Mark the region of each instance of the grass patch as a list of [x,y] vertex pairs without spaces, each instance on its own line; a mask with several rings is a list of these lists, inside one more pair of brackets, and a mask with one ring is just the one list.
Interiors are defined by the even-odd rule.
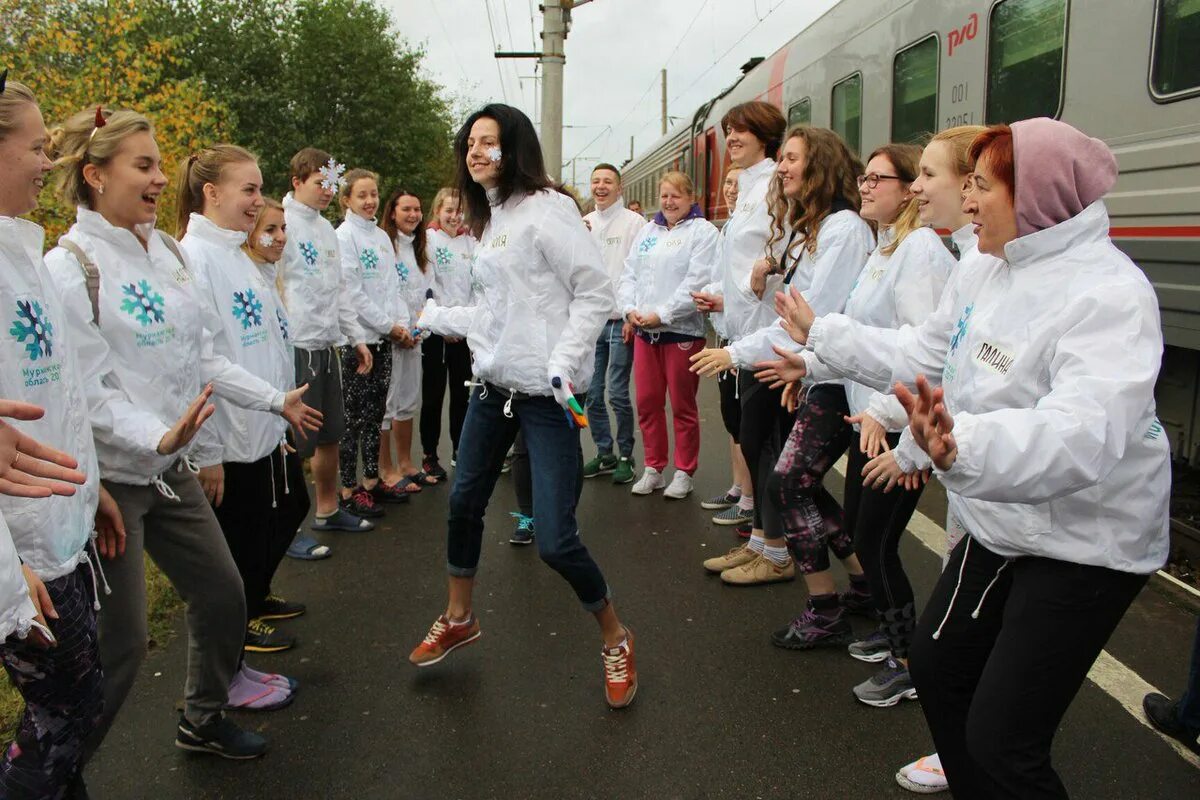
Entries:
[[[149,558],[145,556],[149,636],[149,645],[151,649],[165,645],[173,637],[175,616],[183,607],[183,602],[167,578],[153,563]],[[0,741],[7,742],[12,739],[17,724],[24,709],[24,702],[5,674],[0,682]],[[103,595],[100,599],[103,605]]]

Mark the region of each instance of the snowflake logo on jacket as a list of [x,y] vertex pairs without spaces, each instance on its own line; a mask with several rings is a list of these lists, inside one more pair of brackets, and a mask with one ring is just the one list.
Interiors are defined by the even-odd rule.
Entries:
[[359,254],[360,262],[364,270],[371,271],[376,269],[379,263],[379,256],[374,248],[366,248]]
[[310,266],[315,266],[318,259],[318,251],[315,245],[311,242],[300,242],[299,249],[301,254],[306,263]]
[[651,236],[644,239],[639,246],[639,253],[644,255],[654,248],[658,242],[658,238],[655,236]]
[[285,342],[289,341],[289,330],[288,321],[281,311],[277,306],[276,311],[277,320],[282,337]]
[[255,294],[253,290],[248,288],[244,291],[234,291],[232,310],[234,318],[240,322],[244,330],[254,326],[262,326],[262,304]]
[[35,361],[42,357],[51,357],[53,350],[52,342],[53,326],[44,316],[42,307],[37,301],[30,300],[26,301],[17,301],[17,319],[13,321],[9,332],[25,349],[30,360]]
[[402,282],[407,282],[409,278],[409,268],[403,263],[398,261],[396,265],[396,270]]
[[969,320],[973,311],[973,303],[964,308],[957,323],[955,332],[950,342],[950,354],[954,353],[961,342],[965,338],[969,325]]
[[165,318],[164,298],[154,291],[150,283],[144,279],[135,283],[126,284],[121,287],[124,297],[120,306],[121,310],[131,315],[143,326],[164,322]]
[[435,259],[438,267],[444,267],[450,264],[453,259],[453,255],[450,249],[444,246],[440,246],[435,249]]

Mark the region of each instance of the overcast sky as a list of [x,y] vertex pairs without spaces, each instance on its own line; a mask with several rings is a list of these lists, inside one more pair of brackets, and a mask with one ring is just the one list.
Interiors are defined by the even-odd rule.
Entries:
[[[690,118],[697,107],[735,81],[748,58],[770,55],[838,0],[596,0],[573,11],[572,29],[566,44],[563,161],[576,158],[577,183],[586,184],[589,167],[600,160],[619,164],[629,157],[630,137],[635,137],[635,153],[640,154],[661,135],[659,71],[668,69],[668,112],[673,118]],[[541,18],[537,0],[384,0],[404,37],[427,48],[426,71],[467,109],[496,99],[522,108],[537,124],[540,111],[540,86],[532,78],[535,60],[495,60],[494,50],[540,51]],[[564,180],[571,180],[572,164],[563,168]]]

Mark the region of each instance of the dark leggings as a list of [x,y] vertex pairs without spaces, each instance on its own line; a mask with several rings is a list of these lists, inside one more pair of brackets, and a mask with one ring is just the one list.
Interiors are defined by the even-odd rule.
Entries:
[[1032,556],[1007,560],[993,553],[968,535],[955,547],[921,617],[912,643],[910,669],[932,737],[954,796],[965,800],[1064,800],[1069,797],[1050,761],[1053,737],[1093,663],[1148,576]]
[[823,485],[824,476],[847,448],[853,430],[844,418],[848,411],[845,393],[841,385],[823,384],[809,390],[777,462],[769,477],[766,495],[781,523],[790,548],[800,570],[806,575],[827,570],[830,564],[828,551],[832,550],[840,560],[854,554],[853,542],[844,522],[843,510]]
[[468,405],[470,391],[466,384],[472,378],[472,367],[471,356],[466,341],[448,342],[441,336],[435,334],[428,337],[422,344],[422,405],[420,414],[419,431],[423,454],[436,455],[440,441],[443,402],[448,378],[450,399],[449,420],[449,430],[453,451],[457,452],[460,436]]
[[755,503],[753,526],[757,530],[765,530],[763,525],[769,525],[771,530],[766,532],[768,538],[777,538],[783,534],[779,528],[777,515],[769,514],[764,517],[763,512],[767,507],[766,491],[769,477],[773,470],[783,442],[792,423],[792,415],[779,405],[783,389],[771,390],[765,384],[759,383],[748,370],[740,370],[737,379],[741,406],[738,442],[753,478]]
[[[887,635],[892,655],[897,658],[907,658],[916,622],[913,591],[899,556],[899,542],[921,496],[923,486],[912,492],[897,486],[887,493],[879,489],[863,486],[862,470],[870,458],[860,450],[858,432],[853,432],[848,452],[844,499],[845,528],[853,537],[854,549],[869,580],[873,604],[879,613],[883,632]],[[894,449],[899,439],[899,434],[887,434],[889,448]]]
[[739,442],[741,419],[741,407],[738,390],[738,376],[728,371],[718,375],[718,386],[721,416],[725,429],[733,439],[735,444]]
[[345,429],[339,443],[339,469],[342,486],[348,490],[358,484],[357,478],[360,450],[364,479],[376,479],[379,474],[378,458],[381,428],[391,376],[392,349],[389,342],[367,345],[373,360],[372,370],[364,375],[357,374],[358,356],[354,347],[340,347],[345,419]]

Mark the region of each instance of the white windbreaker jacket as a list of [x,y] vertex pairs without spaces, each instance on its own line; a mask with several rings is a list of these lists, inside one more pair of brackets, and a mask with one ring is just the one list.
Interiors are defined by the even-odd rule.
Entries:
[[357,321],[364,333],[365,340],[372,344],[387,340],[393,326],[406,324],[407,317],[402,305],[395,251],[386,232],[372,221],[349,211],[337,231],[345,287],[353,308],[357,309]]
[[295,365],[294,350],[290,338],[290,323],[285,305],[277,286],[277,265],[264,261],[255,265],[261,277],[268,287],[275,305],[276,322],[283,345],[284,356],[289,366],[284,382],[281,387],[286,393],[296,388],[294,363]]
[[937,474],[949,492],[951,513],[987,548],[1004,557],[1035,555],[1145,575],[1163,566],[1168,552],[1169,442],[1156,416],[1153,393],[1163,348],[1157,296],[1142,272],[1108,239],[1109,219],[1103,201],[1096,201],[1074,218],[1009,242],[1004,261],[983,256],[957,282],[953,306],[942,305],[922,326],[892,331],[868,328],[837,314],[817,320],[808,341],[822,361],[847,376],[885,391],[894,379],[911,384],[921,372],[943,386],[958,448],[956,463]]
[[429,229],[427,236],[427,254],[434,270],[434,292],[438,303],[446,307],[472,305],[473,280],[472,276],[474,255],[477,243],[473,237],[466,233],[451,237],[442,230]]
[[[754,263],[767,255],[766,245],[770,236],[770,221],[767,196],[778,165],[768,158],[745,170],[738,175],[739,193],[735,212],[725,224],[720,267],[714,274],[713,281],[704,291],[723,294],[723,308],[721,324],[725,338],[735,342],[752,333],[775,322],[778,318],[774,310],[774,295],[782,284],[783,276],[768,275],[762,300],[749,287]],[[775,258],[780,259],[787,241],[778,241],[770,251]]]
[[[860,272],[874,245],[874,235],[869,225],[854,211],[848,209],[829,214],[820,225],[815,255],[800,242],[793,251],[798,257],[789,286],[799,290],[817,315],[841,312]],[[750,368],[757,362],[778,359],[772,345],[791,350],[801,349],[781,326],[779,318],[774,309],[774,293],[783,289],[784,276],[770,276],[761,308],[769,310],[769,315],[759,315],[765,322],[758,329],[732,341],[727,348],[737,366]],[[790,264],[782,264],[787,272],[793,268]]]
[[[60,246],[46,255],[47,266],[64,300],[66,322],[84,372],[84,384],[102,477],[116,482],[137,485],[155,483],[162,472],[178,459],[179,455],[159,455],[157,444],[209,381],[216,395],[253,410],[282,412],[285,394],[213,351],[213,330],[218,326],[208,303],[202,302],[193,274],[169,249],[162,234],[148,225],[139,230],[144,240],[130,231],[112,226],[99,214],[79,206],[76,221],[67,235],[99,268],[99,327],[93,321],[93,312],[82,269],[75,257]],[[200,463],[218,463],[223,457],[218,438],[204,427],[188,452]]]
[[596,246],[583,223],[573,200],[550,189],[509,199],[502,205],[494,204],[476,256],[475,272],[479,287],[476,306],[449,308],[431,305],[422,318],[422,325],[439,334],[466,337],[474,359],[474,373],[478,378],[505,389],[538,396],[551,396],[550,373],[563,374],[579,392],[586,391],[591,381],[596,340],[606,321],[614,316],[615,302],[614,290]]
[[427,290],[435,287],[435,277],[426,260],[426,271],[419,269],[413,245],[415,237],[398,232],[395,244],[396,262],[395,271],[399,281],[399,292],[404,311],[405,325],[414,326],[426,301]]
[[[584,220],[590,225],[591,237],[600,250],[605,269],[614,286],[617,286],[624,272],[627,258],[630,253],[635,238],[643,229],[647,223],[645,217],[626,208],[624,199],[622,195],[605,210],[596,209],[584,216]],[[612,319],[620,319],[615,313]]]
[[[44,232],[37,224],[17,218],[0,217],[0,307],[5,308],[7,331],[1,350],[6,368],[0,371],[0,398],[31,403],[45,408],[45,416],[35,421],[4,420],[7,424],[74,457],[88,479],[73,495],[34,499],[0,495],[0,508],[19,556],[45,582],[70,574],[85,557],[85,550],[93,531],[99,492],[100,472],[88,416],[84,377],[76,347],[78,340],[69,327],[61,297],[42,260]],[[4,557],[0,554],[0,576],[5,575]],[[0,619],[8,606],[0,604]]]
[[[880,233],[878,245],[863,267],[845,304],[845,316],[866,325],[881,328],[898,328],[904,325],[919,326],[936,309],[955,260],[937,235],[931,228],[920,228],[911,232],[891,255],[880,252],[894,240],[894,234],[889,228]],[[907,414],[893,394],[877,391],[854,381],[845,381],[849,411],[854,416],[867,412],[890,431],[898,431],[907,425]],[[803,352],[807,370],[805,383],[819,383],[838,376],[824,365],[810,349]]]
[[11,535],[2,513],[0,513],[0,638],[6,639],[15,633],[19,639],[25,639],[37,612],[30,599],[27,586],[22,572],[20,559],[12,540]]
[[634,236],[618,288],[618,308],[623,316],[632,311],[654,312],[661,318],[662,326],[644,331],[651,335],[668,332],[701,338],[705,336],[704,319],[696,309],[690,293],[701,290],[710,280],[718,258],[720,233],[713,225],[701,216],[685,218],[670,229],[656,220],[648,223]]
[[314,351],[349,343],[355,345],[365,343],[368,338],[358,323],[358,313],[351,296],[351,288],[344,279],[337,235],[331,224],[315,209],[298,201],[289,192],[283,200],[288,235],[283,256],[278,265],[282,278],[284,300],[288,307],[293,347]]
[[[272,288],[247,254],[241,248],[247,234],[221,228],[203,215],[191,214],[187,231],[180,243],[195,277],[198,293],[209,306],[214,321],[213,340],[214,351],[279,390],[286,390],[295,373],[289,349],[283,340]],[[269,412],[243,409],[219,397],[215,402],[216,412],[205,426],[214,432],[222,445],[224,462],[252,463],[266,456],[284,440],[287,424],[280,416]],[[198,466],[213,466],[200,460]]]

